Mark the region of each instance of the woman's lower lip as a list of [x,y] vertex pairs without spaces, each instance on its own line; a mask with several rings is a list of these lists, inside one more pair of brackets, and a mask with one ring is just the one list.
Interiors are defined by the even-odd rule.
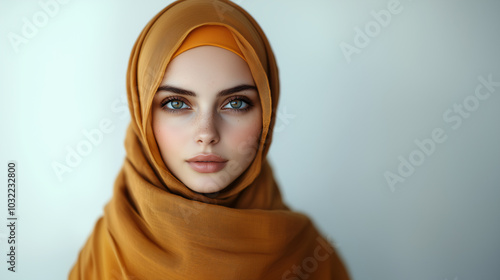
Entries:
[[227,162],[188,162],[188,163],[193,170],[200,173],[212,173],[217,172],[223,169],[225,166]]

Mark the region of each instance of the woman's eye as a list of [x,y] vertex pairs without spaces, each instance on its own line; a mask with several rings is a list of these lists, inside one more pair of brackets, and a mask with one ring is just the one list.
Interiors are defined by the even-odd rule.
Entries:
[[176,110],[178,109],[182,109],[189,108],[183,101],[177,100],[172,100],[166,103],[167,108]]
[[243,109],[247,107],[248,106],[247,102],[244,101],[240,99],[236,99],[231,101],[223,108],[234,109]]

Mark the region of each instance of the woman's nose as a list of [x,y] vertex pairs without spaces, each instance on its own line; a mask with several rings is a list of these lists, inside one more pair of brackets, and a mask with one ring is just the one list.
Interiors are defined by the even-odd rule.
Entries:
[[197,123],[197,130],[195,134],[195,141],[200,144],[209,145],[213,145],[218,143],[220,139],[219,130],[218,132],[216,116],[213,114],[209,114],[204,116],[200,116],[199,120]]

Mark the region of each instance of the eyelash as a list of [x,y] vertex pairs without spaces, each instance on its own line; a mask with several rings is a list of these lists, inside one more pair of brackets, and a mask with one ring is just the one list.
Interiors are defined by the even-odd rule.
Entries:
[[172,101],[179,101],[184,103],[189,106],[187,100],[184,99],[184,98],[173,96],[169,96],[162,101],[160,105],[162,109],[163,110],[164,110],[171,113],[179,113],[186,109],[173,109],[167,108],[167,106],[166,105]]
[[240,109],[228,108],[226,109],[229,110],[239,112],[244,112],[249,110],[253,107],[253,103],[247,98],[242,96],[233,96],[224,104],[224,108],[226,106],[233,101],[238,100],[240,100],[246,103],[247,104],[245,108]]
[[[162,101],[160,105],[162,109],[168,112],[173,113],[179,113],[184,110],[188,109],[189,108],[179,109],[171,109],[166,106],[169,103],[173,101],[178,101],[182,102],[188,106],[190,106],[186,99],[176,96],[171,96],[166,98]],[[239,113],[248,111],[249,110],[253,107],[253,103],[246,97],[240,96],[232,96],[228,101],[224,103],[223,107],[227,106],[230,102],[237,100],[240,100],[246,103],[246,107],[241,109],[227,108],[223,110],[228,110]]]

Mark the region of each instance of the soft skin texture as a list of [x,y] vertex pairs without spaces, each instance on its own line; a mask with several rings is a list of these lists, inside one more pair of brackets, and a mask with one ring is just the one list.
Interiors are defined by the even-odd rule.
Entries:
[[[163,160],[170,171],[191,190],[200,193],[216,193],[225,188],[248,168],[255,156],[262,128],[262,112],[257,88],[248,88],[222,96],[217,95],[221,91],[244,85],[255,86],[249,67],[242,58],[230,51],[214,46],[201,46],[189,50],[180,54],[169,63],[159,89],[154,97],[152,109],[154,134]],[[217,172],[201,173],[193,169],[187,160],[201,154],[215,154],[227,160],[223,168]],[[180,93],[175,90],[165,90],[166,86],[182,89],[192,92],[195,96]]]

